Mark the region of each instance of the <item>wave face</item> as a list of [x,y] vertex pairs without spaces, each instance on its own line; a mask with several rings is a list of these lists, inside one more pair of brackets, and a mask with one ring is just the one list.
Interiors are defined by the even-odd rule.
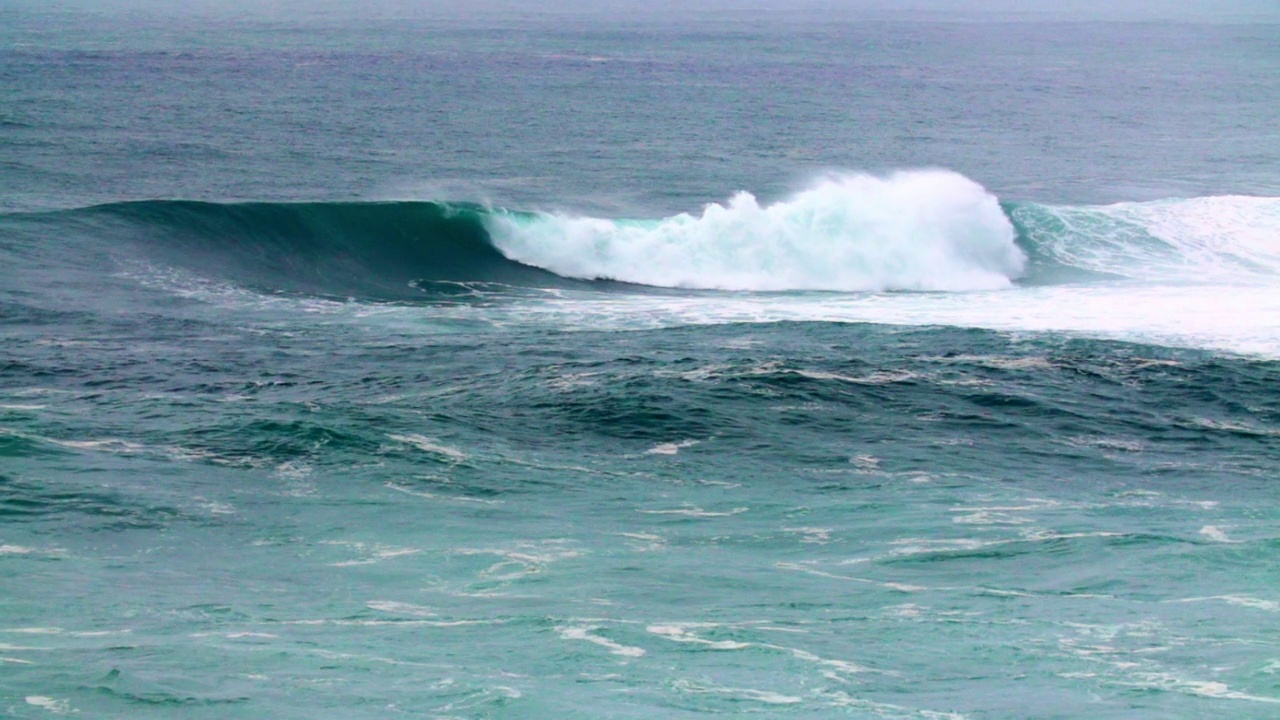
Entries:
[[569,277],[616,280],[663,287],[755,291],[810,290],[851,291],[917,290],[938,291],[981,290],[1005,288],[1024,272],[1026,258],[1015,242],[1015,230],[994,197],[974,182],[956,173],[935,170],[901,172],[882,178],[866,175],[853,175],[828,179],[785,201],[762,206],[752,194],[741,192],[724,204],[709,204],[699,215],[683,214],[656,221],[622,221],[562,215],[515,216],[498,213],[486,218],[495,243],[509,258]]
[[144,243],[147,257],[266,290],[396,299],[422,297],[424,292],[449,294],[449,287],[460,282],[488,282],[530,287],[563,286],[568,282],[547,271],[512,262],[494,247],[482,220],[488,211],[477,205],[422,202],[358,203],[241,203],[225,204],[185,201],[142,201],[99,206],[70,213],[88,223],[91,233],[124,232],[132,240]]
[[[785,200],[764,206],[747,192],[694,213],[653,220],[606,219],[488,208],[479,205],[430,202],[344,203],[218,203],[158,200],[121,203],[36,215],[5,216],[6,228],[31,226],[28,252],[51,248],[47,236],[79,236],[118,255],[134,248],[144,262],[182,268],[258,290],[379,299],[427,300],[472,295],[484,284],[521,288],[598,289],[662,292],[659,288],[758,291],[971,291],[1120,280],[1141,283],[1267,285],[1280,281],[1280,198],[1228,196],[1097,206],[1059,206],[1030,203],[1002,203],[970,179],[947,171],[912,171],[882,177],[852,175],[827,179]],[[63,252],[68,263],[84,253]]]

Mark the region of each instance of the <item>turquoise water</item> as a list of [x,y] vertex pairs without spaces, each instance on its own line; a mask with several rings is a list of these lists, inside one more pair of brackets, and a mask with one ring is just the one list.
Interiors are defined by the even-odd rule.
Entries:
[[469,15],[380,5],[361,18],[339,8],[279,6],[275,12],[14,6],[0,10],[0,210],[0,715],[7,717],[692,718],[716,715],[812,718],[1270,718],[1280,714],[1280,506],[1275,495],[1280,453],[1280,18],[1244,3],[1223,14],[1049,15],[970,8],[646,12],[488,7]]

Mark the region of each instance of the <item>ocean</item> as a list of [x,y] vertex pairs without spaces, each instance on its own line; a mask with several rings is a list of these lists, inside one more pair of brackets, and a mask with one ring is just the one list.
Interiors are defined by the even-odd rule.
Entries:
[[1280,335],[1280,13],[1272,3],[1066,5],[1052,11],[1013,2],[488,3],[196,3],[183,9],[145,0],[0,3],[0,716],[16,718],[870,718],[927,719],[1280,718]]

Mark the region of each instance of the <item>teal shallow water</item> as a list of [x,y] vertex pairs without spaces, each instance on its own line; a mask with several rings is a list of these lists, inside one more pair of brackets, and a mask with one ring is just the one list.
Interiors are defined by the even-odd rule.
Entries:
[[[1108,343],[1014,340],[985,332],[830,324],[747,325],[607,334],[506,330],[501,335],[373,333],[369,317],[286,330],[256,321],[240,328],[182,325],[180,347],[153,321],[150,343],[81,336],[99,359],[92,371],[46,364],[47,381],[5,393],[5,653],[9,686],[93,714],[378,715],[394,708],[430,716],[694,716],[712,711],[826,717],[839,707],[861,716],[1131,716],[1133,712],[1210,713],[1225,702],[1236,717],[1266,717],[1274,690],[1275,510],[1270,501],[1276,439],[1275,364]],[[85,352],[54,340],[30,347],[42,356]]]
[[[37,11],[9,9],[0,81],[19,101],[0,110],[6,148],[0,193],[0,714],[7,717],[698,718],[712,715],[813,718],[1273,718],[1280,710],[1277,459],[1280,455],[1280,145],[1269,124],[1279,93],[1274,23],[993,22],[986,14],[831,23],[791,14],[680,26],[569,16],[396,21]],[[952,170],[862,172],[924,165]]]

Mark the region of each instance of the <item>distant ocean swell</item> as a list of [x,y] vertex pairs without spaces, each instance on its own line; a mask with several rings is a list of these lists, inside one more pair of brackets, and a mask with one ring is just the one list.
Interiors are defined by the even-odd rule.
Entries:
[[1280,198],[1225,196],[1077,207],[999,201],[974,181],[950,171],[903,171],[889,176],[832,176],[787,199],[766,205],[745,191],[699,212],[654,220],[592,218],[559,213],[519,212],[473,204],[436,202],[219,203],[161,200],[126,202],[8,219],[35,221],[40,232],[87,237],[118,252],[132,247],[155,260],[264,289],[394,299],[427,298],[454,283],[496,283],[518,287],[610,287],[609,283],[672,289],[754,291],[961,291],[1113,279],[1145,281],[1267,283],[1280,279]]

